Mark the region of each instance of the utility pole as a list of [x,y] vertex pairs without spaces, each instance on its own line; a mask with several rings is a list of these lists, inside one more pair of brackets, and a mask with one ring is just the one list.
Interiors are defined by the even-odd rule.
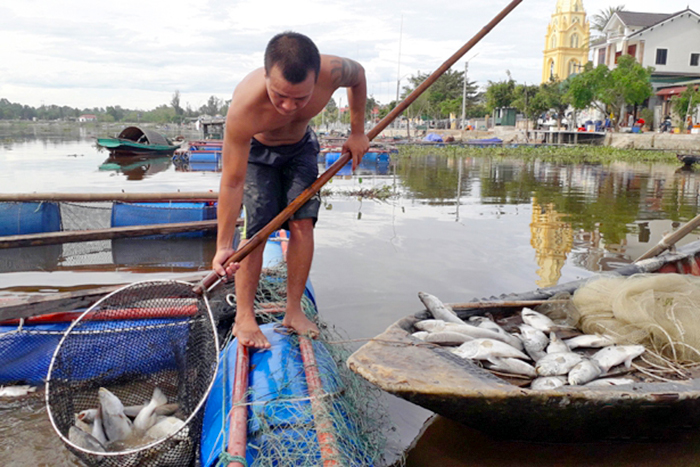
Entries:
[[397,79],[396,96],[395,105],[398,105],[399,101],[399,97],[400,77],[400,70],[401,52],[402,32],[403,18],[403,14],[401,17],[400,30],[399,49],[398,56],[397,75]]
[[461,130],[465,130],[465,121],[466,101],[466,97],[467,77],[468,65],[468,61],[465,62],[465,67],[463,83],[462,107],[461,112]]

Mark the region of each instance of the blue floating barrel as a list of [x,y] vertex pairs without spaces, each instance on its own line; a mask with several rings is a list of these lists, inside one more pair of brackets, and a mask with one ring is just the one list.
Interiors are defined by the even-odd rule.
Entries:
[[[210,203],[202,202],[177,202],[175,203],[115,203],[112,209],[111,223],[112,227],[118,227],[155,224],[189,222],[208,220],[216,219],[216,207]],[[202,232],[175,234],[181,236],[203,236]]]
[[61,222],[60,209],[58,203],[40,202],[4,202],[0,204],[0,236],[29,234],[60,231],[61,229]]
[[196,151],[189,151],[189,163],[216,163],[220,162],[221,158],[221,150],[217,151],[211,150],[212,151],[200,150]]

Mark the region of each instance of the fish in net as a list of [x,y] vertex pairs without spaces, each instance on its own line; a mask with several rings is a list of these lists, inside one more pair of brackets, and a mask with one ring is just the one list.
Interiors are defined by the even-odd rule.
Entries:
[[[69,449],[87,465],[114,466],[191,466],[196,462],[202,421],[202,407],[212,387],[218,361],[218,338],[206,296],[198,296],[190,283],[175,281],[147,281],[127,286],[108,295],[93,305],[69,327],[55,351],[49,370],[46,388],[47,409],[51,424]],[[76,444],[70,437],[70,431],[76,422],[76,414],[99,406],[99,389],[103,387],[118,397],[125,406],[145,404],[158,387],[170,401],[178,404],[182,425],[179,429],[160,439],[135,441],[123,449],[115,451],[92,450]]]

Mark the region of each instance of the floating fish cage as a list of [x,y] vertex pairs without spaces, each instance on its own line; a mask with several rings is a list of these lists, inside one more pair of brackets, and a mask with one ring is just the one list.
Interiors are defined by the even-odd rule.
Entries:
[[[216,208],[213,202],[169,202],[165,203],[118,203],[113,205],[111,220],[111,227],[122,227],[126,226],[189,222],[211,220],[216,219]],[[192,232],[174,235],[187,237],[204,236],[204,232]]]
[[0,202],[0,236],[20,235],[59,231],[62,230],[62,226],[60,209],[58,203],[46,202]]

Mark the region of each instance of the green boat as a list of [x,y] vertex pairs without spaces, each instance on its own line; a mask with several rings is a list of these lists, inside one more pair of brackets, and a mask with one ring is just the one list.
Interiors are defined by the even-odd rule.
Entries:
[[171,154],[179,147],[179,144],[175,144],[165,136],[152,130],[140,128],[135,126],[126,127],[116,138],[97,138],[97,145],[108,149],[113,156],[126,155],[130,156],[139,155],[156,155],[160,156],[164,155]]

